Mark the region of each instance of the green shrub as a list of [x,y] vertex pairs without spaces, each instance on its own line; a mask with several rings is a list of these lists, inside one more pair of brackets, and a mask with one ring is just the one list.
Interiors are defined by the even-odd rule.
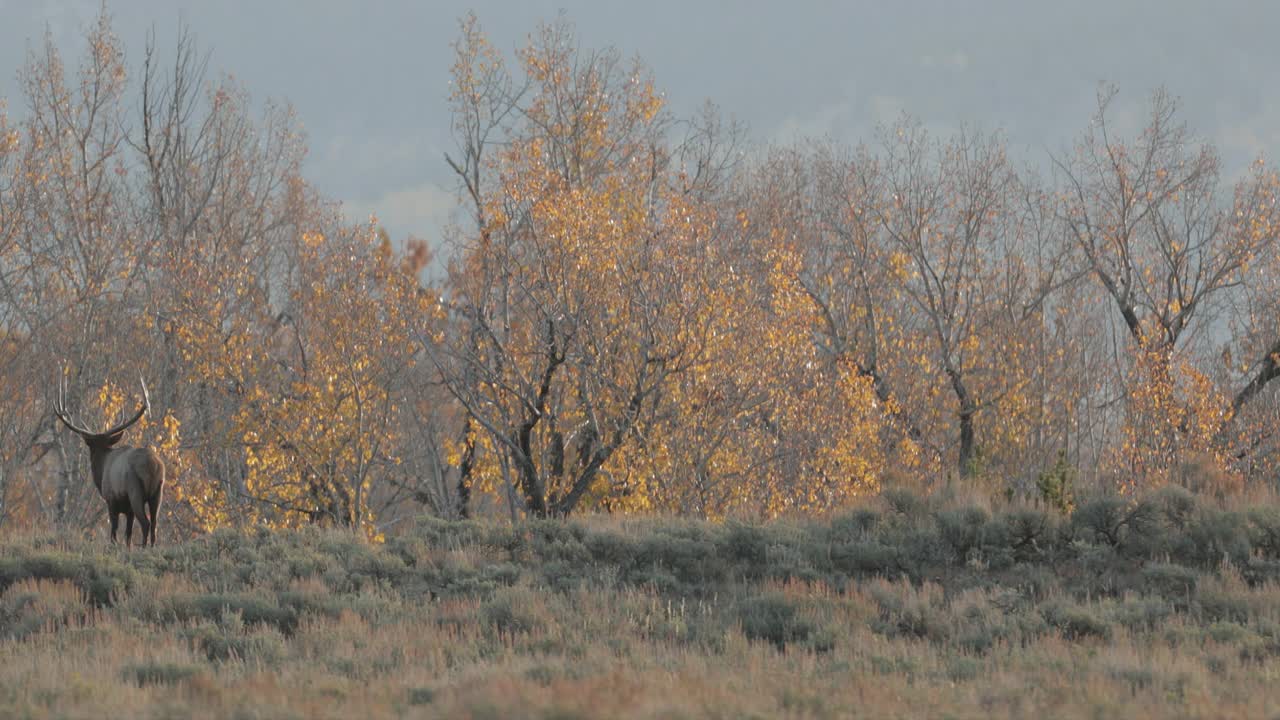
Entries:
[[889,512],[905,518],[915,519],[924,517],[927,513],[928,507],[925,500],[909,490],[901,488],[891,488],[883,491],[882,498],[888,507]]
[[897,657],[889,658],[873,654],[869,659],[870,670],[879,675],[902,675],[908,678],[913,678],[919,671],[915,660],[908,657]]
[[372,546],[362,539],[348,532],[330,531],[320,536],[319,550],[334,560],[322,577],[334,592],[358,592],[364,588],[399,581],[410,570],[401,556],[382,547]]
[[597,532],[589,534],[584,540],[584,544],[594,564],[620,567],[628,567],[634,564],[634,559],[638,550],[636,544],[631,538],[615,532]]
[[1165,563],[1154,563],[1143,568],[1141,572],[1143,582],[1146,589],[1150,592],[1164,599],[1179,600],[1186,600],[1195,589],[1199,578],[1198,574],[1195,570],[1180,565]]
[[831,521],[830,534],[835,539],[847,539],[858,538],[876,529],[881,521],[881,513],[869,508],[858,508],[846,514],[838,515]]
[[698,648],[703,651],[719,654],[724,653],[728,620],[719,616],[712,616],[690,613],[659,613],[651,613],[645,617],[643,637],[648,640]]
[[1177,531],[1184,531],[1194,518],[1199,508],[1196,496],[1185,488],[1175,485],[1169,485],[1157,491],[1152,498],[1162,517],[1163,522],[1170,528]]
[[274,627],[286,635],[292,634],[297,626],[298,616],[295,609],[287,606],[282,607],[261,596],[242,594],[212,594],[175,594],[169,598],[163,611],[171,618],[179,622],[206,620],[217,622],[228,612],[237,613],[246,625],[264,624]]
[[541,626],[539,620],[522,608],[514,597],[507,595],[502,595],[485,602],[480,608],[480,616],[482,623],[493,628],[501,634],[512,635],[529,632]]
[[810,562],[810,555],[805,550],[800,542],[786,542],[770,545],[767,551],[767,563],[756,571],[741,566],[732,574],[734,578],[742,577],[751,580],[773,579],[781,581],[796,580],[808,582],[816,582],[824,578]]
[[122,672],[122,678],[141,687],[157,685],[175,685],[182,681],[194,676],[200,671],[199,667],[173,663],[150,662],[138,664],[127,665]]
[[830,634],[819,629],[814,623],[800,616],[795,606],[784,596],[778,593],[769,593],[748,598],[739,602],[736,609],[738,619],[746,638],[757,641],[766,641],[772,644],[781,652],[789,645],[800,644],[820,653],[833,648],[834,640]]
[[1004,584],[1014,587],[1026,598],[1031,601],[1042,601],[1060,588],[1061,582],[1055,568],[1037,563],[1026,562],[1014,565],[1002,574]]
[[542,585],[558,593],[568,593],[585,586],[593,575],[591,565],[562,560],[547,560],[541,564]]
[[1135,694],[1152,686],[1157,676],[1152,669],[1145,667],[1116,667],[1108,669],[1108,674],[1113,678],[1127,684],[1130,692]]
[[583,542],[573,535],[566,535],[561,537],[549,538],[544,538],[535,545],[535,551],[538,557],[544,562],[557,562],[572,566],[582,566],[590,563],[592,558],[590,550],[585,546]]
[[1111,626],[1090,608],[1062,601],[1049,601],[1042,607],[1042,613],[1048,625],[1060,631],[1067,639],[1076,640],[1094,637],[1108,640],[1111,635]]
[[1030,509],[1018,509],[1000,517],[999,522],[1004,528],[1003,538],[1015,561],[1025,562],[1042,558],[1051,551],[1056,540],[1056,527],[1047,514],[1042,511]]
[[949,641],[952,636],[952,628],[940,586],[927,584],[917,588],[907,582],[893,584],[881,583],[870,585],[869,593],[879,609],[879,617],[870,625],[873,631],[889,636],[902,635],[929,640],[939,643]]
[[[435,567],[408,569],[395,586],[405,598],[436,597],[466,597],[487,598],[500,588],[513,585],[522,575],[520,567],[510,563],[496,563],[478,566],[464,565],[448,559]],[[550,574],[555,569],[544,564],[537,568],[544,574]]]
[[1212,624],[1204,631],[1207,638],[1218,644],[1230,647],[1237,651],[1243,660],[1264,660],[1274,653],[1275,646],[1271,641],[1248,627],[1237,623],[1226,621],[1220,621]]
[[896,549],[875,539],[848,542],[834,546],[830,550],[830,560],[835,569],[849,576],[869,574],[887,574],[898,566]]
[[415,539],[424,541],[431,548],[454,550],[488,543],[488,537],[482,524],[460,520],[448,520],[428,515],[423,515],[416,519],[404,536],[403,540]]
[[1240,645],[1249,640],[1259,639],[1258,635],[1239,623],[1227,621],[1218,621],[1211,624],[1205,631],[1206,636],[1215,642],[1222,644],[1235,645]]
[[[757,525],[748,525],[731,520],[725,526],[722,539],[718,548],[729,562],[742,566],[746,572],[762,572],[768,560],[768,551],[773,539],[765,529]],[[763,575],[757,574],[750,577],[757,578]]]
[[1247,579],[1250,585],[1255,586],[1280,583],[1280,560],[1256,555],[1247,560],[1245,565],[1240,569],[1243,577]]
[[1198,588],[1194,600],[1193,610],[1198,610],[1202,618],[1210,622],[1225,621],[1240,623],[1248,623],[1254,614],[1254,603],[1245,594],[1217,583],[1205,583]]
[[976,658],[965,656],[957,656],[951,658],[947,663],[946,675],[953,682],[966,682],[974,680],[981,676],[984,670],[984,663]]
[[1071,517],[1071,528],[1075,539],[1107,546],[1127,557],[1153,557],[1167,552],[1164,528],[1160,520],[1160,508],[1150,499],[1129,500],[1111,496],[1093,500],[1080,506]]
[[414,706],[418,706],[431,704],[436,699],[436,692],[433,688],[427,687],[413,687],[408,689],[407,700],[409,705]]
[[23,592],[16,590],[6,591],[0,599],[0,637],[20,639],[40,630],[44,624],[45,620],[42,616],[29,611],[38,598],[38,594],[33,591]]
[[729,567],[725,560],[716,550],[716,546],[700,532],[695,531],[689,534],[660,532],[641,539],[634,560],[638,576],[644,580],[652,579],[651,570],[664,571],[677,581],[675,587],[669,589],[682,594],[694,594],[707,591],[725,582],[729,576]]
[[1280,507],[1274,506],[1252,508],[1248,514],[1252,544],[1264,557],[1271,559],[1280,559]]
[[193,650],[202,654],[211,662],[258,662],[268,666],[276,664],[288,654],[282,637],[273,630],[245,633],[243,628],[205,623],[193,628],[184,629],[181,633]]
[[44,551],[0,559],[0,593],[16,582],[27,579],[70,580],[86,592],[91,602],[98,606],[109,606],[133,585],[137,574],[133,569],[108,556],[97,556],[91,559],[71,555],[64,552]]
[[1190,523],[1175,545],[1175,557],[1180,563],[1206,568],[1216,568],[1225,560],[1239,567],[1247,564],[1252,554],[1247,521],[1240,513],[1210,509],[1206,509],[1198,514],[1194,522]]
[[1149,632],[1158,629],[1174,612],[1174,606],[1160,597],[1127,597],[1112,610],[1111,616],[1116,622],[1133,631]]
[[1117,497],[1105,497],[1087,502],[1076,509],[1071,518],[1071,526],[1074,533],[1088,541],[1096,543],[1104,543],[1112,547],[1117,547],[1123,538],[1121,534],[1126,523],[1126,501]]
[[978,548],[983,540],[983,532],[989,518],[987,511],[977,507],[968,507],[937,512],[936,519],[942,541],[949,546],[955,561],[960,564],[965,563],[971,552]]
[[577,523],[550,518],[530,520],[525,527],[531,546],[539,555],[543,555],[547,546],[554,545],[569,546],[582,544],[587,534],[586,529]]
[[914,581],[920,582],[928,575],[930,570],[947,564],[949,546],[943,542],[935,525],[931,524],[898,528],[886,535],[884,542],[895,548],[895,571],[906,574]]

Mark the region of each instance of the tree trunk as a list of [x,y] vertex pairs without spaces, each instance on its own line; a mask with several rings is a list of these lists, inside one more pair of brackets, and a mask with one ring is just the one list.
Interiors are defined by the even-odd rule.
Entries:
[[1239,413],[1242,407],[1263,390],[1268,383],[1280,376],[1280,340],[1269,348],[1258,372],[1250,382],[1233,399],[1232,407],[1233,416]]
[[524,422],[518,430],[516,436],[517,449],[512,449],[511,456],[519,476],[521,491],[524,496],[527,509],[534,517],[545,518],[548,513],[546,500],[536,466],[532,458],[532,431],[536,420]]
[[969,409],[959,412],[960,441],[959,454],[959,464],[962,477],[970,477],[976,474],[975,451],[975,434],[974,419],[975,411]]
[[474,467],[475,451],[475,443],[472,433],[472,423],[469,416],[464,426],[463,455],[459,464],[459,473],[457,485],[457,509],[459,517],[463,519],[470,519],[470,504],[472,484],[472,471]]
[[69,513],[69,498],[75,478],[76,465],[74,459],[74,453],[68,450],[62,434],[55,431],[55,440],[58,450],[59,464],[58,483],[55,496],[55,524],[59,527],[65,526]]
[[950,380],[959,405],[958,418],[959,422],[960,440],[958,463],[961,477],[970,477],[974,475],[976,470],[975,463],[976,441],[974,420],[978,409],[974,406],[961,373],[953,368],[948,368],[947,373]]

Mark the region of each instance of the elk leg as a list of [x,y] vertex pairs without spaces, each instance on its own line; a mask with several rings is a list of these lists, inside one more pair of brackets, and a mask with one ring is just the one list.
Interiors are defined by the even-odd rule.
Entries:
[[158,492],[155,497],[148,501],[150,516],[150,542],[153,547],[156,542],[156,532],[158,524],[158,514],[161,501],[161,496]]
[[119,513],[109,510],[111,536],[110,534],[111,541],[113,544],[117,543],[117,531],[119,523]]
[[131,548],[131,542],[133,530],[134,516],[131,511],[125,511],[126,525],[126,529],[125,533],[126,537],[126,546]]
[[146,547],[151,531],[151,524],[147,516],[147,509],[145,501],[140,492],[130,493],[130,504],[134,515],[139,522],[142,534],[142,546]]

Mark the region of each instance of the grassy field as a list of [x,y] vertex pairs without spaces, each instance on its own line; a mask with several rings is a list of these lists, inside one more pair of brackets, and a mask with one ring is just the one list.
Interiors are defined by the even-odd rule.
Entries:
[[1280,708],[1280,501],[1232,509],[1170,488],[1137,501],[1101,498],[1067,516],[1030,508],[990,509],[893,493],[831,519],[755,525],[605,517],[517,526],[424,520],[377,547],[335,531],[217,533],[186,543],[139,551],[44,536],[0,539],[0,717],[466,718],[737,717],[1273,717]]

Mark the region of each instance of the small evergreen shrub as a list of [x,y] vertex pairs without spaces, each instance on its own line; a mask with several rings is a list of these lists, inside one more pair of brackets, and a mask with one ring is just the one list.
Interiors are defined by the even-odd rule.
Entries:
[[1036,485],[1040,500],[1049,508],[1065,515],[1071,514],[1075,507],[1075,499],[1074,486],[1076,475],[1076,469],[1068,463],[1065,451],[1060,450],[1053,466],[1043,471],[1037,476]]

